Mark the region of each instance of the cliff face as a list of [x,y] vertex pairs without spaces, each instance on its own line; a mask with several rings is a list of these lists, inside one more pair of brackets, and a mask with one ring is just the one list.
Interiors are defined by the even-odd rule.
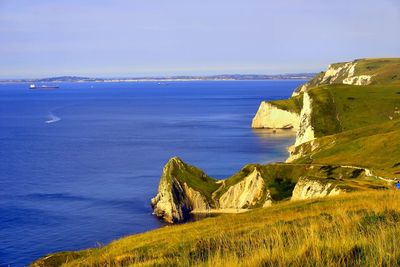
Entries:
[[[354,179],[368,176],[364,169],[351,166],[311,165],[307,164],[287,164],[279,163],[266,165],[254,164],[247,165],[239,172],[225,180],[217,181],[210,178],[204,173],[176,158],[172,158],[165,166],[160,182],[158,194],[152,200],[154,214],[167,222],[172,223],[184,222],[189,218],[191,213],[211,213],[242,212],[254,208],[271,206],[275,202],[287,199],[297,200],[337,195],[345,192],[343,188],[347,190],[359,190],[355,187],[345,183],[342,179],[351,178],[354,184]],[[191,183],[187,182],[190,176]]]
[[[338,63],[329,65],[327,70],[319,74],[314,78],[308,82],[303,85],[299,87],[293,92],[292,96],[296,96],[302,93],[307,91],[312,88],[317,86],[331,84],[337,84],[360,85],[367,85],[371,83],[374,75],[363,74],[359,74],[358,68],[359,69],[358,65],[361,61],[358,60],[350,62]],[[360,64],[364,64],[362,60]]]
[[[353,112],[351,118],[366,119],[364,115],[357,117],[354,111],[348,108],[351,104],[356,107],[355,103],[364,97],[355,86],[343,86],[343,84],[360,86],[371,84],[386,84],[390,83],[394,86],[400,82],[399,68],[400,60],[396,59],[372,59],[331,64],[326,71],[319,74],[313,79],[298,88],[290,99],[267,102],[262,102],[252,122],[252,128],[292,129],[296,131],[296,142],[290,149],[290,155],[287,162],[300,159],[294,164],[249,165],[233,176],[223,181],[216,181],[194,167],[186,164],[177,158],[171,159],[165,167],[160,182],[158,194],[152,199],[154,214],[169,222],[178,222],[183,221],[194,211],[207,212],[222,211],[226,209],[250,209],[255,207],[268,206],[274,202],[289,198],[295,200],[335,195],[345,191],[337,186],[340,182],[346,184],[345,190],[349,190],[349,185],[343,179],[356,177],[354,173],[349,173],[340,166],[342,162],[338,162],[335,168],[329,167],[326,173],[318,165],[314,165],[316,158],[324,155],[318,154],[322,147],[328,149],[337,147],[337,136],[350,143],[351,139],[339,134],[348,131],[350,123],[346,120],[346,112]],[[400,93],[389,88],[390,94],[384,96],[384,100],[392,99]],[[339,151],[344,153],[350,148],[367,147],[352,144]],[[332,156],[326,154],[330,161],[322,161],[323,165],[332,161]],[[376,90],[370,85],[362,90]],[[393,116],[392,113],[380,112],[386,116]],[[367,185],[365,181],[355,190]],[[321,177],[325,175],[324,179],[316,179],[310,177]],[[376,176],[375,179],[384,180],[384,178]],[[333,150],[334,156],[340,152]],[[399,110],[395,105],[394,112]],[[396,162],[392,168],[398,166]]]
[[[175,157],[169,160],[169,161],[165,166],[160,181],[157,195],[151,200],[152,207],[155,215],[170,223],[185,221],[189,216],[190,212],[197,209],[202,210],[209,210],[213,204],[201,193],[193,188],[189,187],[182,177],[191,171],[189,167],[178,158]],[[182,172],[176,172],[177,169]]]
[[[271,195],[259,170],[255,167],[248,175],[241,177],[239,181],[226,187],[226,180],[220,181],[214,180],[196,168],[185,163],[176,157],[169,160],[165,166],[160,181],[157,195],[151,201],[155,215],[167,222],[174,223],[186,221],[190,217],[190,213],[214,213],[249,209],[260,206],[268,206],[272,204],[272,200]],[[216,193],[223,188],[224,193],[216,195]]]
[[305,91],[302,98],[302,107],[300,113],[284,110],[268,102],[262,102],[252,122],[252,128],[261,128],[284,129],[292,129],[296,131],[296,140],[294,145],[289,150],[291,153],[287,161],[287,163],[299,157],[301,155],[293,153],[295,147],[310,141],[314,140],[315,136],[311,118],[312,114],[312,100],[309,94]]
[[[251,208],[263,201],[263,206],[268,206],[272,204],[271,196],[265,185],[264,180],[259,172],[256,167],[253,172],[242,180],[242,181],[230,187],[227,192],[222,195],[219,200],[219,208],[224,209],[231,208],[240,209]],[[266,198],[263,200],[264,196]]]
[[291,200],[302,200],[306,199],[322,197],[337,195],[343,193],[345,192],[332,183],[327,182],[323,182],[318,179],[313,179],[305,177],[301,177],[298,181],[293,191],[292,195]]
[[[383,70],[387,73],[387,69],[393,62],[370,60],[357,60],[350,62],[331,64],[325,72],[321,72],[311,80],[296,89],[293,94],[291,99],[294,99],[297,95],[302,95],[302,105],[300,114],[282,109],[268,102],[262,102],[253,120],[252,128],[293,128],[297,132],[295,144],[290,148],[291,154],[287,161],[289,162],[302,156],[302,153],[293,153],[295,147],[311,141],[315,139],[315,133],[311,118],[313,109],[313,100],[307,92],[311,89],[323,85],[336,84],[359,85],[367,85],[373,82],[377,76],[377,83],[382,75],[378,70]],[[296,152],[302,152],[298,148]]]
[[281,109],[277,107],[270,103],[263,101],[260,105],[258,110],[255,116],[252,121],[252,128],[259,128],[282,129],[292,129],[297,130],[299,127],[299,113],[289,111]]
[[305,92],[303,96],[303,108],[302,108],[300,116],[299,129],[297,132],[295,146],[297,146],[306,142],[310,141],[314,139],[314,132],[313,127],[311,123],[312,105],[312,101],[308,93]]

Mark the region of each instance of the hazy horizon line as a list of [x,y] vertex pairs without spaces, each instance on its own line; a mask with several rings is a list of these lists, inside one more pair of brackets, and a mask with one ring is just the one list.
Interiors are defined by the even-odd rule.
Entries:
[[44,79],[67,78],[71,78],[94,79],[151,79],[170,78],[191,77],[195,77],[204,78],[208,77],[231,76],[281,76],[288,75],[286,76],[293,75],[313,75],[319,72],[288,72],[286,73],[277,73],[273,74],[261,73],[231,73],[209,74],[184,74],[162,75],[151,75],[119,76],[108,76],[102,75],[94,76],[74,74],[75,75],[47,75],[40,77],[16,77],[0,78],[0,81],[15,80],[40,80]]

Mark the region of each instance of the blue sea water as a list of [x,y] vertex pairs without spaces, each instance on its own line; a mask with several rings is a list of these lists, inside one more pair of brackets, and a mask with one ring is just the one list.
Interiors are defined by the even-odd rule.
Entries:
[[255,131],[250,128],[251,120],[257,110],[260,101],[286,98],[302,81],[200,81],[186,82],[90,83],[61,83],[58,90],[28,90],[28,84],[0,84],[0,266],[23,266],[40,257],[52,252],[67,250],[76,250],[101,245],[123,236],[156,228],[164,225],[151,214],[150,198],[155,195],[163,166],[169,158],[177,155],[187,162],[201,168],[211,176],[218,178],[229,177],[247,163],[262,163],[284,160],[287,156],[286,148],[294,142],[294,135],[279,135],[264,131]]

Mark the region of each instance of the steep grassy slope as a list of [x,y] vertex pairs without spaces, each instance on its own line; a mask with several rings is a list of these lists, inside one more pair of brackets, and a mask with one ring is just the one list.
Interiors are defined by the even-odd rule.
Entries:
[[104,247],[77,252],[68,252],[51,255],[36,262],[32,266],[158,266],[162,265],[173,266],[342,266],[398,266],[400,262],[400,204],[400,193],[392,191],[369,191],[364,193],[356,193],[336,197],[296,202],[286,202],[267,209],[258,209],[244,214],[228,215],[205,219],[198,222],[161,228],[150,232],[120,239]]
[[400,58],[371,58],[369,59],[360,59],[350,62],[346,62],[331,64],[326,71],[318,74],[312,79],[303,85],[299,86],[295,91],[294,96],[300,93],[311,89],[318,86],[334,84],[365,85],[400,84]]
[[313,101],[312,124],[317,137],[333,134],[366,126],[381,123],[392,120],[400,119],[400,86],[392,85],[368,86],[336,85],[326,85],[311,89],[309,93]]
[[344,132],[340,134],[328,136],[315,140],[312,149],[310,144],[305,144],[295,149],[302,150],[303,156],[294,162],[301,163],[309,163],[347,165],[354,165],[373,169],[375,174],[389,178],[400,177],[400,120],[396,120],[380,124],[375,124],[349,131]]
[[400,164],[396,165],[400,160],[400,86],[393,85],[367,86],[333,85],[327,85],[314,88],[309,91],[313,101],[312,122],[316,136],[320,138],[296,148],[295,151],[301,151],[302,157],[294,162],[303,163],[333,164],[342,165],[355,165],[374,169],[380,175],[393,178],[399,176]]

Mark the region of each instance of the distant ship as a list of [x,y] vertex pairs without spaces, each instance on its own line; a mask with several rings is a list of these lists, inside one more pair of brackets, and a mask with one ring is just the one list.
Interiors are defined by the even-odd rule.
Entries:
[[57,85],[47,86],[49,85],[40,85],[38,86],[34,84],[30,84],[29,89],[56,89],[60,87]]

